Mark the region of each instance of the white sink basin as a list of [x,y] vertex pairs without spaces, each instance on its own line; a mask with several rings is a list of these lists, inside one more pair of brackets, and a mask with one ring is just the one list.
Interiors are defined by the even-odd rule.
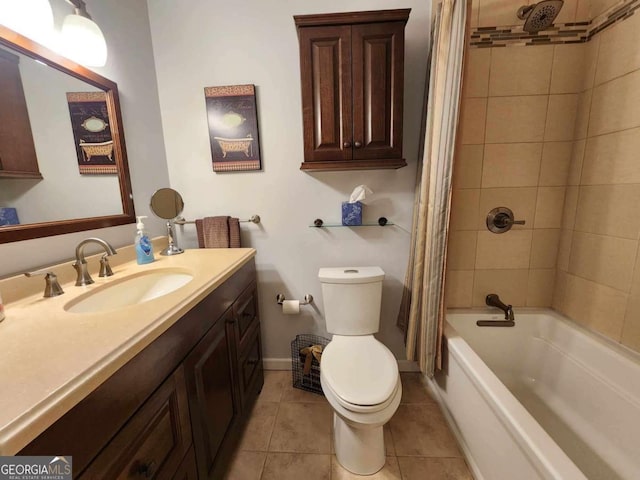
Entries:
[[188,283],[193,279],[193,275],[180,270],[168,269],[160,269],[132,275],[121,279],[115,279],[106,285],[97,288],[67,303],[64,307],[66,311],[74,313],[92,313],[113,310],[150,301],[168,294],[180,288]]

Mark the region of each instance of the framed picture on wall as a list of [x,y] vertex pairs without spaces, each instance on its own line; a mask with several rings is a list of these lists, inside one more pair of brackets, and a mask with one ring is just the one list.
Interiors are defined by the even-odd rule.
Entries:
[[117,168],[113,153],[113,144],[105,92],[68,92],[67,98],[79,168],[80,174],[117,174]]
[[261,163],[258,128],[256,98],[254,85],[238,85],[234,86],[205,87],[205,97],[211,147],[213,172],[228,172],[261,170]]

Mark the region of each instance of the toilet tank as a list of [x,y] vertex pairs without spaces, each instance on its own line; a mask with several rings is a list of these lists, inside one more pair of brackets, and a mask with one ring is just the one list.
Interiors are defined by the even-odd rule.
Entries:
[[323,300],[327,332],[339,335],[366,335],[376,333],[379,329],[382,287],[385,272],[379,267],[355,267],[321,268],[319,272],[319,278],[322,285]]

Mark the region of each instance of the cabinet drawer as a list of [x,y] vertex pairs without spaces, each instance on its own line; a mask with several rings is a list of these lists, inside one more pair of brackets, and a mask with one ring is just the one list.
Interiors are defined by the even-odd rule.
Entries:
[[233,309],[234,318],[237,325],[236,336],[237,334],[238,353],[242,352],[246,347],[253,326],[258,323],[258,309],[256,283],[254,282],[243,292],[234,304]]
[[172,479],[191,445],[191,431],[183,366],[180,366],[159,388],[138,412],[134,415],[81,476],[81,480],[94,479]]

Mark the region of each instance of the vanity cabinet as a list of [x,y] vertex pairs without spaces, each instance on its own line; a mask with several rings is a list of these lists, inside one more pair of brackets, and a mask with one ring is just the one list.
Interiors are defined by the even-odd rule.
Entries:
[[189,311],[165,332],[20,452],[19,455],[50,455],[61,452],[73,456],[74,477],[82,480],[95,479],[147,478],[177,480],[214,479],[222,478],[236,446],[246,419],[263,385],[263,377],[254,260],[252,259]]
[[407,165],[402,155],[403,92],[404,82],[404,30],[411,9],[295,16],[299,39],[304,145],[304,161],[301,166],[302,170],[396,169]]
[[32,132],[19,66],[20,57],[4,50],[0,49],[0,99],[0,178],[6,177],[15,178],[42,178],[38,165]]

